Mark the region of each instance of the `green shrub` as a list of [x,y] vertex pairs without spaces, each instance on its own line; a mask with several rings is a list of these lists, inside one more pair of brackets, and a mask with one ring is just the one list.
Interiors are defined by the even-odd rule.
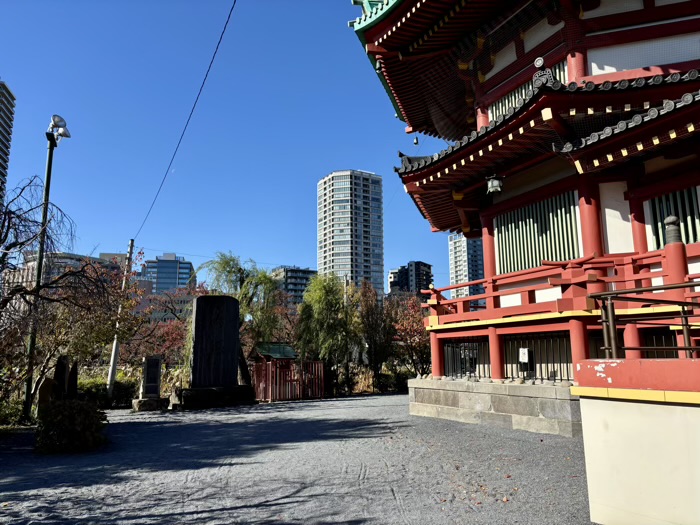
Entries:
[[13,426],[21,424],[23,421],[23,401],[19,399],[12,400],[0,401],[0,426]]
[[394,373],[393,390],[398,393],[408,393],[408,380],[414,376],[406,370],[399,370]]
[[38,451],[46,453],[79,452],[91,450],[98,447],[106,442],[103,430],[107,421],[106,414],[93,403],[88,401],[68,400],[52,402],[38,414],[39,421],[36,434],[36,447]]
[[131,407],[132,403],[132,399],[138,397],[138,390],[139,384],[138,380],[130,378],[115,381],[111,404],[108,397],[106,380],[101,378],[94,378],[86,380],[80,380],[78,384],[78,389],[83,395],[84,400],[92,402],[102,409]]

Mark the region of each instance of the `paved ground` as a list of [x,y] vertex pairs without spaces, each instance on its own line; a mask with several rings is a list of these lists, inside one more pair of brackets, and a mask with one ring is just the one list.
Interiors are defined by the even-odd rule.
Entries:
[[407,416],[407,396],[387,396],[298,403],[285,403],[244,408],[182,413],[140,414],[118,411],[110,413],[110,445],[98,453],[70,456],[37,456],[23,436],[0,436],[0,523],[23,524],[272,524],[521,524],[568,525],[589,524],[582,444],[581,440]]

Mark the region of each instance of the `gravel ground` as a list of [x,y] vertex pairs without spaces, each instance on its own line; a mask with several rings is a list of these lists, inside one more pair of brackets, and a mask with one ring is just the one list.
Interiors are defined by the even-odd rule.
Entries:
[[290,403],[184,413],[147,413],[111,412],[108,433],[112,443],[104,450],[86,455],[41,456],[33,454],[27,434],[0,435],[0,523],[21,524],[270,524],[521,524],[568,525],[589,524],[582,440],[409,416],[407,396],[378,396],[347,399]]

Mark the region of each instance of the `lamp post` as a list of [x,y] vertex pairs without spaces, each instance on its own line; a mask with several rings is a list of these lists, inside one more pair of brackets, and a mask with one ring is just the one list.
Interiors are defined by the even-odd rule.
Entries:
[[30,334],[27,347],[27,374],[23,412],[24,419],[28,420],[31,415],[33,383],[34,350],[36,345],[37,327],[35,316],[39,301],[39,291],[41,284],[48,215],[50,187],[53,158],[53,152],[62,138],[67,138],[71,137],[66,125],[66,121],[58,115],[53,115],[46,134],[48,142],[48,148],[43,198],[41,229],[39,233],[37,256],[35,267],[34,298],[30,306]]

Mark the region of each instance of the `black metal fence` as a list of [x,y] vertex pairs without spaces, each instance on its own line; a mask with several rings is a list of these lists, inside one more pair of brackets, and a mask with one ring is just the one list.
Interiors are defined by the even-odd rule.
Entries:
[[444,343],[444,372],[445,376],[452,377],[456,379],[472,377],[476,378],[491,377],[491,370],[488,339],[487,337],[472,337],[452,340]]
[[508,335],[504,336],[505,362],[505,376],[513,379],[517,378],[558,381],[570,381],[573,376],[573,372],[570,337],[568,332],[549,332],[549,333],[514,335]]

